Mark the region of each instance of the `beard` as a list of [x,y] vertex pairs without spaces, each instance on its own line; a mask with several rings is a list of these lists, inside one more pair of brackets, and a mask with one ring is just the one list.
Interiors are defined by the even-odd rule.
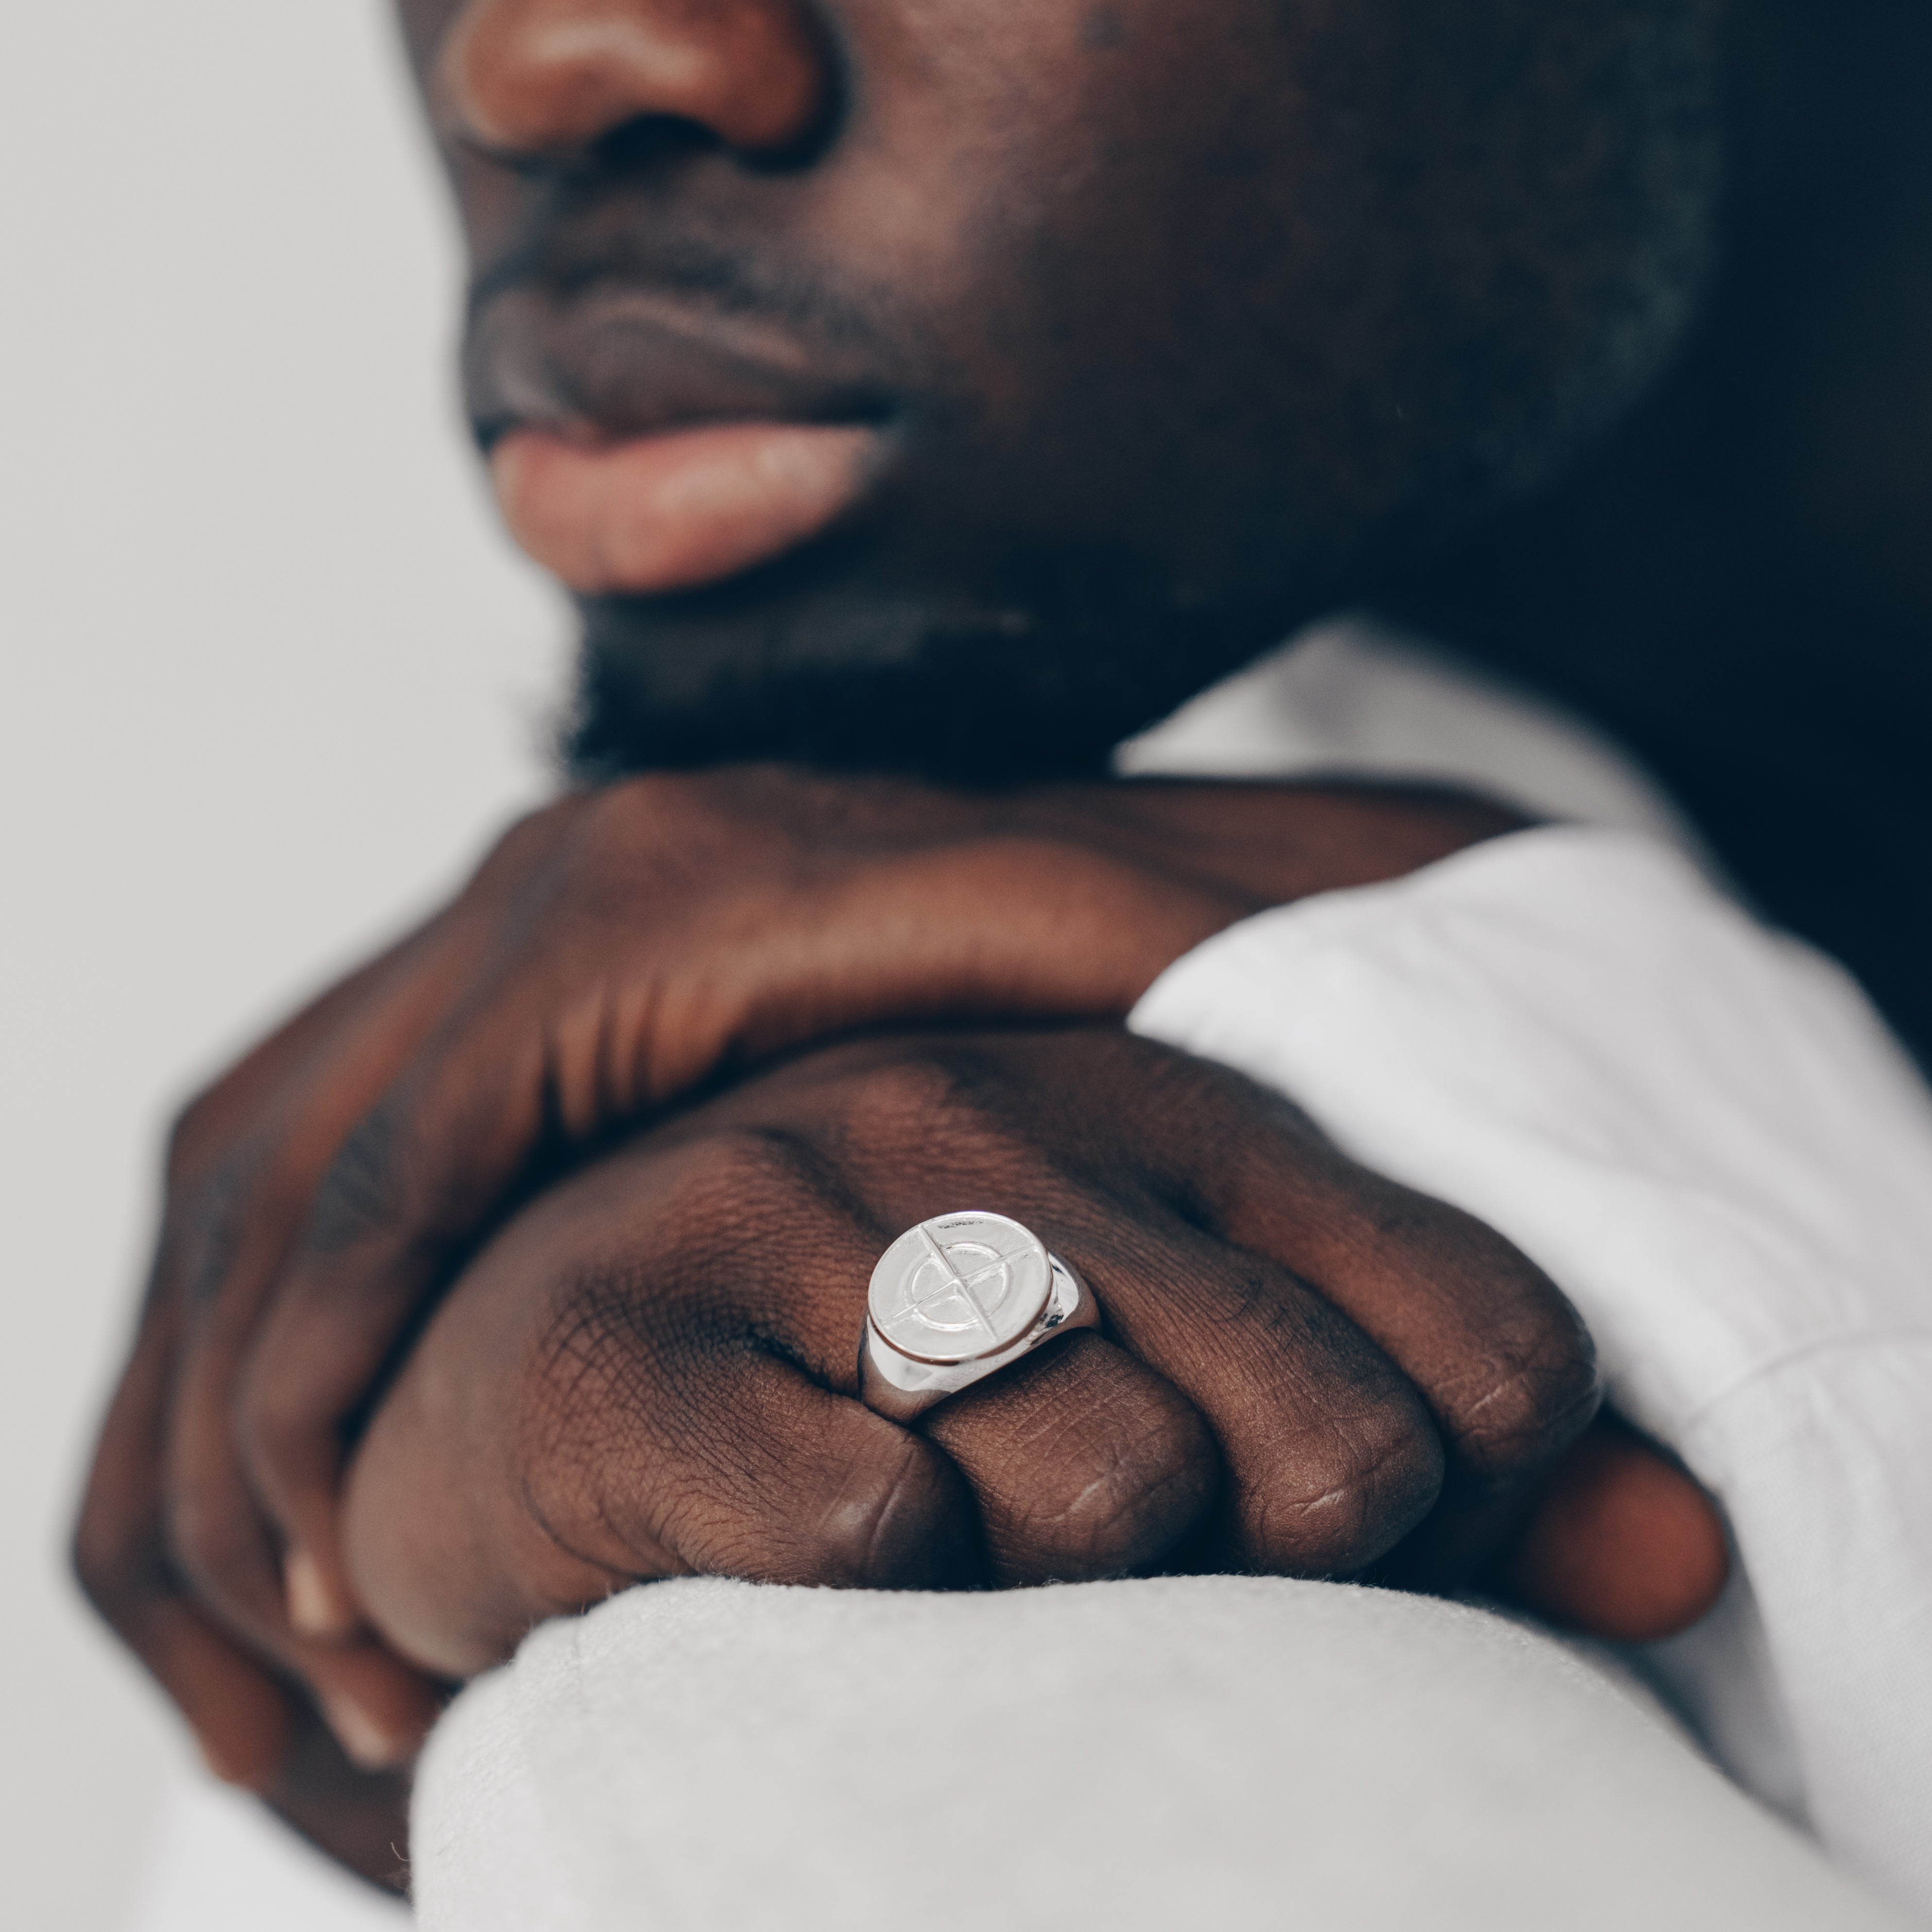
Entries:
[[572,775],[592,783],[640,771],[768,760],[987,786],[1100,774],[1115,746],[1276,644],[1302,612],[1250,604],[1215,607],[1178,592],[1151,567],[1124,552],[1063,556],[1007,569],[995,587],[938,596],[856,587],[836,543],[723,590],[681,599],[586,598],[576,708],[562,739]]

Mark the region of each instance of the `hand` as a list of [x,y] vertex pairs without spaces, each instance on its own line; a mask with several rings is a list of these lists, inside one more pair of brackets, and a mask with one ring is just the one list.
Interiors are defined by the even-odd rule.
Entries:
[[356,1412],[422,1300],[537,1160],[730,1065],[850,1025],[932,1014],[1118,1016],[1171,958],[1246,911],[1310,891],[1395,875],[1516,822],[1476,801],[1340,788],[1089,785],[976,796],[890,781],[824,781],[770,769],[646,780],[567,799],[514,829],[448,910],[292,1022],[186,1111],[171,1145],[164,1228],[135,1352],[104,1434],[75,1548],[88,1592],[176,1698],[222,1775],[273,1790],[314,1697],[358,1762],[375,1767],[405,1760],[436,1707],[434,1692],[357,1630],[334,1528],[339,1458]]
[[286,1551],[296,1628],[333,1636],[352,1628],[356,1608],[340,1568],[334,1526],[340,1430],[425,1293],[548,1144],[580,1144],[719,1073],[851,1028],[934,1017],[1118,1018],[1178,956],[1243,915],[1318,888],[1393,876],[1516,822],[1480,802],[1346,789],[1090,785],[977,797],[892,781],[826,781],[771,769],[640,781],[566,801],[513,832],[456,910],[464,935],[420,968],[398,998],[451,974],[431,996],[438,1018],[356,1126],[316,1186],[312,1211],[262,1317],[238,1388],[250,1484]]
[[[430,1672],[464,1676],[503,1657],[532,1622],[642,1579],[699,1570],[784,1582],[888,1587],[1082,1579],[1165,1566],[1463,1581],[1508,1538],[1537,1477],[1590,1420],[1598,1397],[1589,1340],[1563,1297],[1526,1259],[1480,1223],[1355,1166],[1287,1104],[1232,1073],[1108,1029],[872,1041],[820,1050],[646,1132],[526,1208],[470,1264],[415,1345],[357,1450],[347,1489],[346,1542],[358,1596],[388,1642]],[[907,1225],[969,1203],[1013,1214],[1082,1268],[1105,1312],[1105,1334],[1071,1336],[900,1427],[856,1402],[856,1356],[872,1263]]]

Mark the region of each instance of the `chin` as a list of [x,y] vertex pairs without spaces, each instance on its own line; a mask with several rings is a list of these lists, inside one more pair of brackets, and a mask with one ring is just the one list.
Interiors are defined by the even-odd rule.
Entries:
[[1114,746],[1276,642],[1306,611],[1276,599],[1232,608],[1179,594],[1142,560],[1120,552],[1062,554],[1004,568],[994,582],[935,590],[867,582],[830,546],[736,584],[676,599],[584,598],[584,640],[577,710],[565,737],[567,759],[576,776],[591,782],[644,770],[774,759],[826,768],[907,773],[957,784],[998,785],[1100,772]]

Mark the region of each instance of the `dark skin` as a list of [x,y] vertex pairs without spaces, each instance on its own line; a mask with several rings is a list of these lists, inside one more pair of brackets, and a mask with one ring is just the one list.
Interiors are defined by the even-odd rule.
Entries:
[[[478,277],[467,365],[478,432],[526,541],[586,592],[585,764],[605,767],[770,754],[996,778],[1094,766],[1112,742],[1348,590],[1557,470],[1658,370],[1690,316],[1712,220],[1718,56],[1702,4],[1277,6],[914,5],[910,1],[422,0],[404,22],[462,199]],[[318,1708],[368,1763],[404,1756],[436,1698],[396,1648],[441,1670],[501,1653],[524,1616],[633,1576],[720,1562],[712,1546],[568,1552],[594,1574],[528,1576],[512,1531],[479,1534],[455,1600],[426,1600],[405,1559],[463,1496],[382,1482],[383,1468],[445,1469],[476,1389],[512,1388],[580,1238],[616,1281],[594,1170],[531,1209],[545,1243],[527,1306],[464,1275],[446,1310],[494,1308],[506,1349],[445,1375],[456,1402],[425,1405],[424,1384],[472,1341],[457,1313],[438,1318],[375,1418],[345,1546],[336,1514],[342,1450],[392,1342],[544,1160],[718,1072],[856,1024],[940,1016],[1115,1019],[1164,963],[1243,913],[1316,889],[1394,875],[1504,827],[1485,807],[1396,799],[1349,811],[1304,793],[904,792],[887,840],[841,843],[873,794],[826,790],[796,875],[758,869],[800,823],[796,799],[730,805],[724,819],[634,826],[566,864],[536,832],[432,926],[266,1046],[184,1120],[146,1323],[103,1448],[80,1544],[89,1588],[186,1708],[215,1762],[368,1870],[394,1784],[355,1780],[320,1740]],[[1241,1403],[1172,1368],[1142,1321],[983,1397],[982,1410],[1046,1395],[1073,1416],[1101,1346],[1186,1400],[1146,1490],[1174,1514],[1078,1562],[1052,1541],[1068,1510],[1016,1509],[961,1416],[924,1432],[974,1501],[964,1575],[1103,1574],[1180,1553],[1318,1574],[1384,1560],[1452,1582],[1500,1546],[1456,1528],[1472,1482],[1509,1516],[1588,1412],[1586,1347],[1558,1298],[1537,1300],[1535,1360],[1558,1368],[1495,1466],[1468,1459],[1441,1390],[1490,1388],[1501,1333],[1468,1323],[1380,1381],[1293,1341],[1226,1372],[1288,1376],[1344,1417],[1377,1416],[1341,1493],[1365,1498],[1345,1544],[1231,1534],[1214,1499],[1240,1493]],[[525,501],[503,460],[521,434],[601,457],[674,429],[754,416],[853,435],[867,450],[861,488],[808,538],[672,590],[612,588],[607,500]],[[857,1138],[860,1168],[823,1168],[815,1208],[880,1220],[921,1192],[904,1135]],[[790,1362],[828,1402],[845,1399],[826,1340],[854,1291],[836,1269],[786,1318]],[[1232,1085],[1196,1101],[1233,1139],[1267,1138],[1305,1180],[1334,1159]],[[1213,1192],[1216,1132],[1164,1138],[1114,1159]],[[1114,1036],[1078,1035],[1086,1107],[1124,1117]],[[1245,1297],[1264,1239],[1211,1226],[1220,1291]],[[1048,939],[988,956],[1016,892],[1054,912]],[[749,555],[685,496],[677,558]],[[1456,1278],[1469,1309],[1528,1264],[1492,1246]],[[776,1264],[754,1254],[718,1321],[742,1323]],[[863,1081],[814,1090],[829,1118],[872,1106]],[[1393,1294],[1348,1318],[1382,1356]],[[750,1538],[722,1567],[793,1575]],[[436,1084],[438,1055],[483,1080],[469,1096]],[[484,1054],[444,1051],[482,1013]],[[622,829],[625,806],[565,809]],[[651,1143],[616,1160],[690,1160]],[[1400,1285],[1440,1282],[1437,1252]]]
[[[902,1038],[820,1050],[666,1124],[547,1196],[497,1238],[442,1304],[360,1448],[349,1485],[346,1540],[362,1601],[398,1648],[432,1671],[464,1676],[500,1658],[532,1622],[641,1578],[701,1571],[879,1588],[1018,1584],[1118,1575],[1168,1564],[1263,1572],[1358,1574],[1376,1562],[1441,1576],[1466,1562],[1518,1514],[1522,1480],[1576,1435],[1595,1407],[1595,1381],[1580,1327],[1545,1277],[1479,1223],[1348,1162],[1288,1108],[1227,1072],[1107,1029]],[[1106,1335],[1072,1337],[903,1430],[857,1404],[855,1347],[872,1258],[951,1190],[1002,1202],[1082,1258],[1106,1310]],[[455,1506],[428,1522],[416,1500],[424,1486]]]
[[[757,416],[874,423],[880,436],[871,486],[818,543],[678,597],[587,596],[588,756],[621,764],[776,754],[992,774],[1082,765],[1330,602],[1372,564],[1415,549],[1553,468],[1637,389],[1676,344],[1705,260],[1715,185],[1711,8],[1689,0],[1616,0],[1552,13],[1530,0],[1378,0],[1366,7],[1226,0],[1182,14],[1160,0],[985,0],[939,10],[887,0],[700,7],[669,0],[410,0],[404,23],[460,195],[478,280],[466,361],[472,416],[486,448],[532,424],[610,440],[673,423]],[[549,530],[538,550],[568,578],[584,562]]]
[[[1392,876],[1514,822],[1487,806],[1282,788],[1146,788],[1134,815],[1112,791],[1077,788],[991,800],[894,782],[838,783],[758,770],[641,782],[568,798],[512,830],[453,906],[283,1030],[188,1110],[171,1148],[169,1206],[146,1322],[82,1530],[83,1572],[117,1622],[184,1704],[214,1762],[248,1783],[270,1776],[279,1750],[272,1688],[252,1666],[215,1670],[191,1600],[312,1685],[365,1756],[385,1759],[415,1736],[434,1699],[366,1640],[341,1565],[334,1518],[342,1434],[414,1310],[531,1168],[735,1065],[859,1023],[929,1014],[1120,1015],[1170,959],[1244,913],[1324,884]],[[285,1610],[278,1550],[286,1552],[295,1628]]]

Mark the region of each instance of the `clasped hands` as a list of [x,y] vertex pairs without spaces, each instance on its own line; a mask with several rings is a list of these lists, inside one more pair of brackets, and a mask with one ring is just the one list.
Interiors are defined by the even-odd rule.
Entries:
[[[1519,823],[1479,800],[1359,786],[1071,784],[987,795],[755,768],[642,779],[569,796],[514,827],[448,908],[288,1023],[186,1109],[170,1145],[164,1223],[132,1358],[104,1429],[76,1544],[88,1594],[182,1706],[212,1763],[365,1872],[392,1871],[404,1766],[452,1681],[502,1658],[532,1623],[639,1580],[692,1573],[877,1588],[1007,1584],[1183,1567],[1354,1576],[1442,1587],[1496,1574],[1598,1401],[1589,1339],[1555,1286],[1487,1227],[1351,1162],[1289,1104],[1230,1072],[1127,1036],[1118,1022],[1172,961],[1246,914],[1316,891],[1395,877]],[[912,1221],[965,1205],[1013,1214],[1080,1264],[1106,1310],[1105,1334],[1070,1337],[902,1429],[858,1404],[854,1352],[872,1262]],[[1722,1540],[1688,1480],[1645,1458],[1638,1486],[1709,1523],[1718,1570],[1681,1582],[1687,1605],[1715,1588]]]

